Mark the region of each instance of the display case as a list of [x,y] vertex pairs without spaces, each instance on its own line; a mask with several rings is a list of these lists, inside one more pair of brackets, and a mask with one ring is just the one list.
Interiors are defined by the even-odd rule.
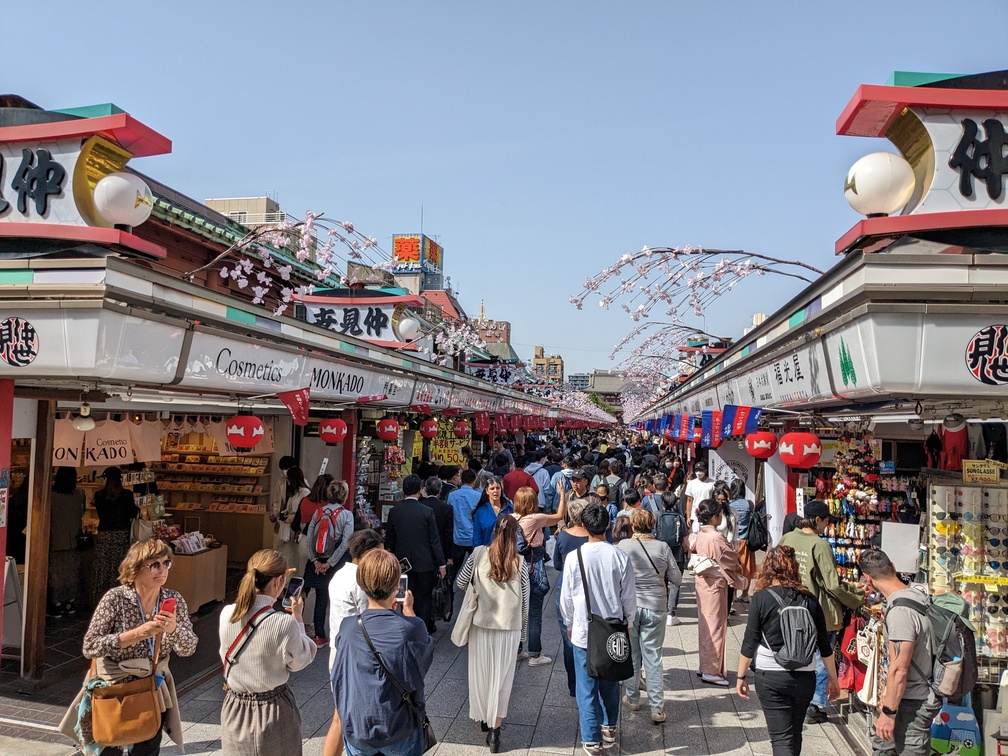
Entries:
[[228,557],[234,565],[243,565],[257,551],[272,544],[273,530],[267,516],[271,485],[270,456],[250,454],[229,457],[221,456],[215,451],[194,451],[186,449],[165,449],[160,463],[151,464],[158,477],[158,488],[167,500],[167,511],[185,531],[196,530],[209,534],[228,546]]

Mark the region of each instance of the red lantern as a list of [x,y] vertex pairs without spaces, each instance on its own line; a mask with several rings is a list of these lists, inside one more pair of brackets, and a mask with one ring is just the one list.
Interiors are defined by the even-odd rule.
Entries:
[[498,433],[506,431],[509,426],[507,414],[501,413],[497,413],[494,417],[494,423]]
[[347,431],[347,425],[342,419],[336,418],[322,420],[319,425],[318,435],[326,444],[332,446],[338,444],[346,437]]
[[438,431],[438,422],[434,419],[427,419],[421,422],[419,431],[422,438],[430,440],[436,438]]
[[769,431],[759,431],[759,432],[748,434],[745,438],[745,444],[747,452],[754,458],[763,460],[768,459],[774,454],[777,449],[778,443],[775,434]]
[[376,423],[376,434],[379,439],[386,442],[395,441],[398,437],[400,427],[395,417],[387,416]]
[[247,413],[241,413],[227,420],[225,426],[228,443],[236,449],[252,449],[264,438],[264,426],[260,418]]
[[478,435],[482,436],[488,434],[490,429],[490,417],[488,412],[477,412],[474,417],[474,432]]
[[819,437],[812,433],[806,432],[790,432],[781,437],[779,447],[780,458],[790,467],[800,469],[807,469],[813,467],[819,462],[822,452],[822,446]]
[[470,428],[468,420],[460,419],[453,422],[453,433],[458,438],[465,438],[469,433]]
[[700,427],[695,427],[693,431],[692,438],[693,442],[697,443],[701,442],[702,438],[702,431]]
[[523,415],[511,415],[511,425],[510,429],[513,433],[521,430],[523,426]]
[[546,416],[543,423],[545,429],[552,429],[556,426],[557,422],[556,418],[550,416]]

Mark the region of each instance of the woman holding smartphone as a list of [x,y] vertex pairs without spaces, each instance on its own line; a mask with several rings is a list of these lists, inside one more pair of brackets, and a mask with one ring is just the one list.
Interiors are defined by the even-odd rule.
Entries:
[[[97,605],[84,638],[83,655],[94,662],[82,689],[61,723],[60,730],[85,749],[91,749],[94,744],[90,706],[81,707],[80,702],[91,693],[87,689],[90,682],[97,678],[110,683],[128,682],[153,675],[158,677],[158,695],[161,712],[161,726],[152,737],[131,746],[131,756],[155,756],[159,753],[163,731],[181,748],[183,744],[181,719],[178,711],[175,684],[168,666],[171,655],[190,656],[195,652],[198,640],[194,632],[186,603],[178,592],[163,587],[172,564],[171,551],[162,540],[148,539],[132,545],[119,565],[119,585],[105,593]],[[101,750],[102,756],[116,756],[123,751],[119,748],[108,747]]]
[[[285,591],[292,568],[288,568],[284,556],[276,550],[264,549],[253,554],[240,583],[236,602],[222,609],[219,627],[221,659],[224,663],[225,695],[221,713],[222,753],[249,756],[302,753],[301,715],[293,694],[287,683],[291,673],[307,667],[315,658],[317,646],[305,633],[302,614],[303,604],[299,589],[287,596]],[[273,606],[282,594],[286,611],[277,611]]]

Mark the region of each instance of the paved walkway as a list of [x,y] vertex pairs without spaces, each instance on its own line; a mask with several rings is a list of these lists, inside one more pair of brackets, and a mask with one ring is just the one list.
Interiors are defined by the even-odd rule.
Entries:
[[[701,684],[695,673],[698,664],[694,593],[691,587],[684,589],[680,605],[682,624],[667,631],[664,653],[667,722],[663,725],[652,725],[646,705],[638,713],[622,708],[617,748],[606,750],[609,756],[628,754],[771,754],[771,749],[763,715],[756,700],[744,701],[734,691]],[[502,752],[532,756],[581,755],[575,700],[568,695],[552,591],[544,608],[543,648],[556,661],[550,666],[531,668],[523,662],[518,666],[509,711],[502,733]],[[457,756],[488,753],[483,732],[468,717],[467,652],[452,645],[446,629],[438,629],[434,662],[427,677],[428,713],[440,741],[435,756]],[[333,709],[326,668],[328,653],[320,653],[313,664],[290,680],[304,720],[305,756],[320,754]],[[179,704],[185,725],[186,754],[219,753],[219,716],[223,692],[216,678],[183,695]],[[856,756],[834,724],[805,726],[803,752],[820,756]],[[70,754],[72,749],[0,738],[0,754]],[[729,671],[734,668],[745,621],[744,605],[739,605],[739,616],[731,618],[728,649]],[[181,752],[173,744],[162,747],[162,755],[173,756]]]

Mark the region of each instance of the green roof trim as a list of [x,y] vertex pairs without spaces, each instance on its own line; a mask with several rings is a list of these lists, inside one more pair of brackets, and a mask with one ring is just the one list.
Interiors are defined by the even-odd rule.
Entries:
[[918,72],[894,71],[890,76],[886,83],[888,86],[901,86],[914,87],[926,85],[960,77],[963,74],[949,74]]
[[748,356],[750,352],[750,346],[748,345],[742,349],[741,354],[742,357]]
[[255,315],[227,305],[226,312],[226,317],[227,319],[247,325],[256,325],[256,317]]
[[34,271],[31,269],[22,269],[20,270],[0,270],[0,284],[30,284],[34,283]]
[[125,113],[127,112],[112,103],[100,104],[55,110],[54,112],[85,118],[94,118]]
[[356,346],[350,343],[341,341],[340,344],[340,350],[346,352],[350,354],[355,354],[357,351]]
[[805,310],[803,309],[793,314],[789,319],[788,326],[789,329],[794,328],[804,322],[805,318]]

